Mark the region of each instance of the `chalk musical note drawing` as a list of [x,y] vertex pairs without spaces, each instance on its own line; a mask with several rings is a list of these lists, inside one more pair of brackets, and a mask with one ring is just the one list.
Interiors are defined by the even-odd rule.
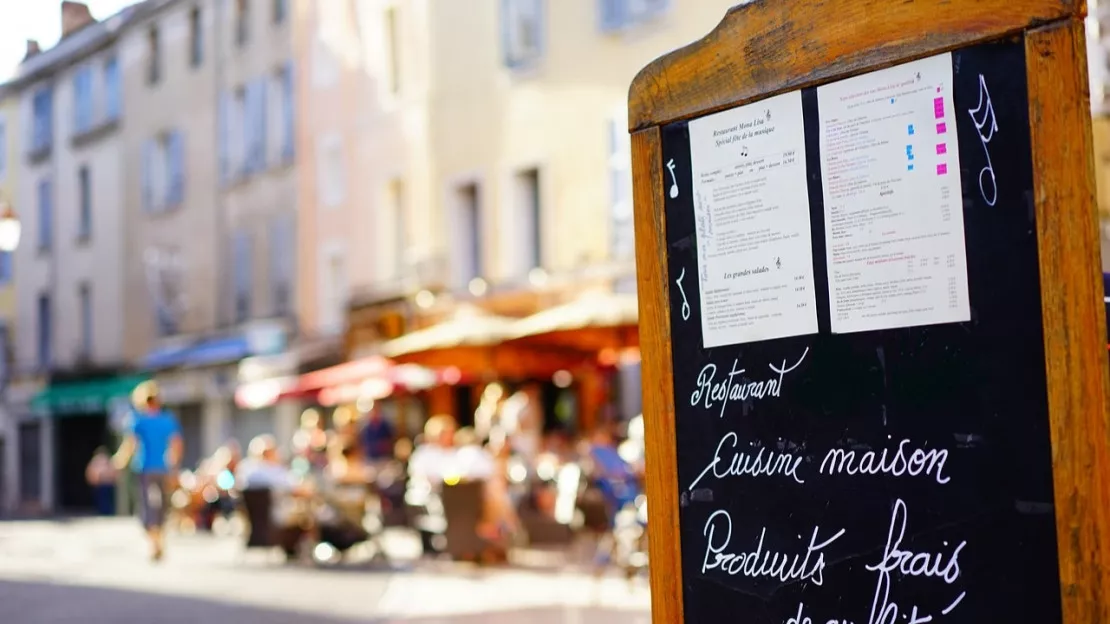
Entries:
[[689,319],[691,313],[691,309],[689,304],[682,284],[685,274],[685,269],[684,267],[676,281],[676,285],[677,285],[683,300],[681,310],[681,314],[684,321]]
[[675,172],[675,164],[674,159],[670,159],[666,165],[672,179],[672,184],[669,190],[669,195],[673,200],[679,196],[679,188]]
[[968,110],[979,135],[986,159],[986,165],[979,173],[979,186],[982,196],[989,206],[994,206],[997,200],[998,188],[988,146],[998,128],[996,117],[984,76],[979,74],[979,102],[976,108]]
[[745,145],[741,147],[741,153],[740,151],[741,156],[746,158],[748,155],[748,149]]

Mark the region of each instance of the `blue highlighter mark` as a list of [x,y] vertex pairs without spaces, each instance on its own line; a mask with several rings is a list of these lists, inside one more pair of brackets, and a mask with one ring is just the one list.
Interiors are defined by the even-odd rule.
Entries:
[[915,132],[914,125],[909,123],[908,128],[908,135],[913,136]]
[[912,171],[914,170],[914,166],[912,163],[907,165],[907,171]]

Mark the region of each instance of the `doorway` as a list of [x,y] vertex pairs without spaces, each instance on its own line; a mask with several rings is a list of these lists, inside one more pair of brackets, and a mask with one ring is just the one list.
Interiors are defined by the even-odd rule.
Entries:
[[68,417],[61,417],[56,421],[55,456],[57,497],[56,508],[65,511],[85,511],[95,508],[92,492],[85,479],[85,470],[89,461],[97,447],[110,445],[107,415],[101,413]]
[[18,429],[19,499],[24,506],[37,506],[41,504],[42,489],[41,475],[42,469],[41,460],[41,447],[40,443],[42,427],[38,420],[19,423]]

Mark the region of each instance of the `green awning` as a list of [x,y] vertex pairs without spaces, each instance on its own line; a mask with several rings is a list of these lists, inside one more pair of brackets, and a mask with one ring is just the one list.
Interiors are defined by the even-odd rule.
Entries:
[[31,399],[31,407],[36,411],[47,413],[52,416],[67,416],[71,415],[104,413],[109,412],[114,401],[128,400],[133,389],[149,377],[136,375],[136,376],[115,377],[95,380],[51,384]]

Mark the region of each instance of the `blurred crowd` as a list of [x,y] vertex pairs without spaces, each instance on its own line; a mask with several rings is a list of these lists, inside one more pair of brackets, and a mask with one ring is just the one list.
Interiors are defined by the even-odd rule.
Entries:
[[[278,546],[293,560],[308,552],[316,558],[343,557],[355,544],[372,543],[386,527],[407,527],[420,533],[424,553],[489,563],[504,561],[512,547],[548,542],[568,543],[583,531],[606,537],[597,551],[599,560],[608,562],[616,551],[614,533],[624,510],[635,533],[633,546],[624,548],[625,555],[640,551],[647,522],[642,485],[644,447],[641,416],[624,423],[605,422],[587,434],[574,437],[563,431],[544,431],[542,407],[537,387],[527,386],[510,394],[498,383],[486,385],[474,414],[473,426],[460,428],[452,416],[433,415],[414,439],[398,436],[393,424],[373,405],[366,412],[345,406],[334,409],[329,428],[318,409],[303,412],[298,429],[285,444],[268,434],[255,437],[244,451],[231,440],[193,468],[177,472],[167,491],[170,524],[190,530],[211,530],[214,525],[246,520],[248,545]],[[89,464],[87,477],[106,513],[111,509],[111,488],[117,477],[105,451],[101,448]]]

